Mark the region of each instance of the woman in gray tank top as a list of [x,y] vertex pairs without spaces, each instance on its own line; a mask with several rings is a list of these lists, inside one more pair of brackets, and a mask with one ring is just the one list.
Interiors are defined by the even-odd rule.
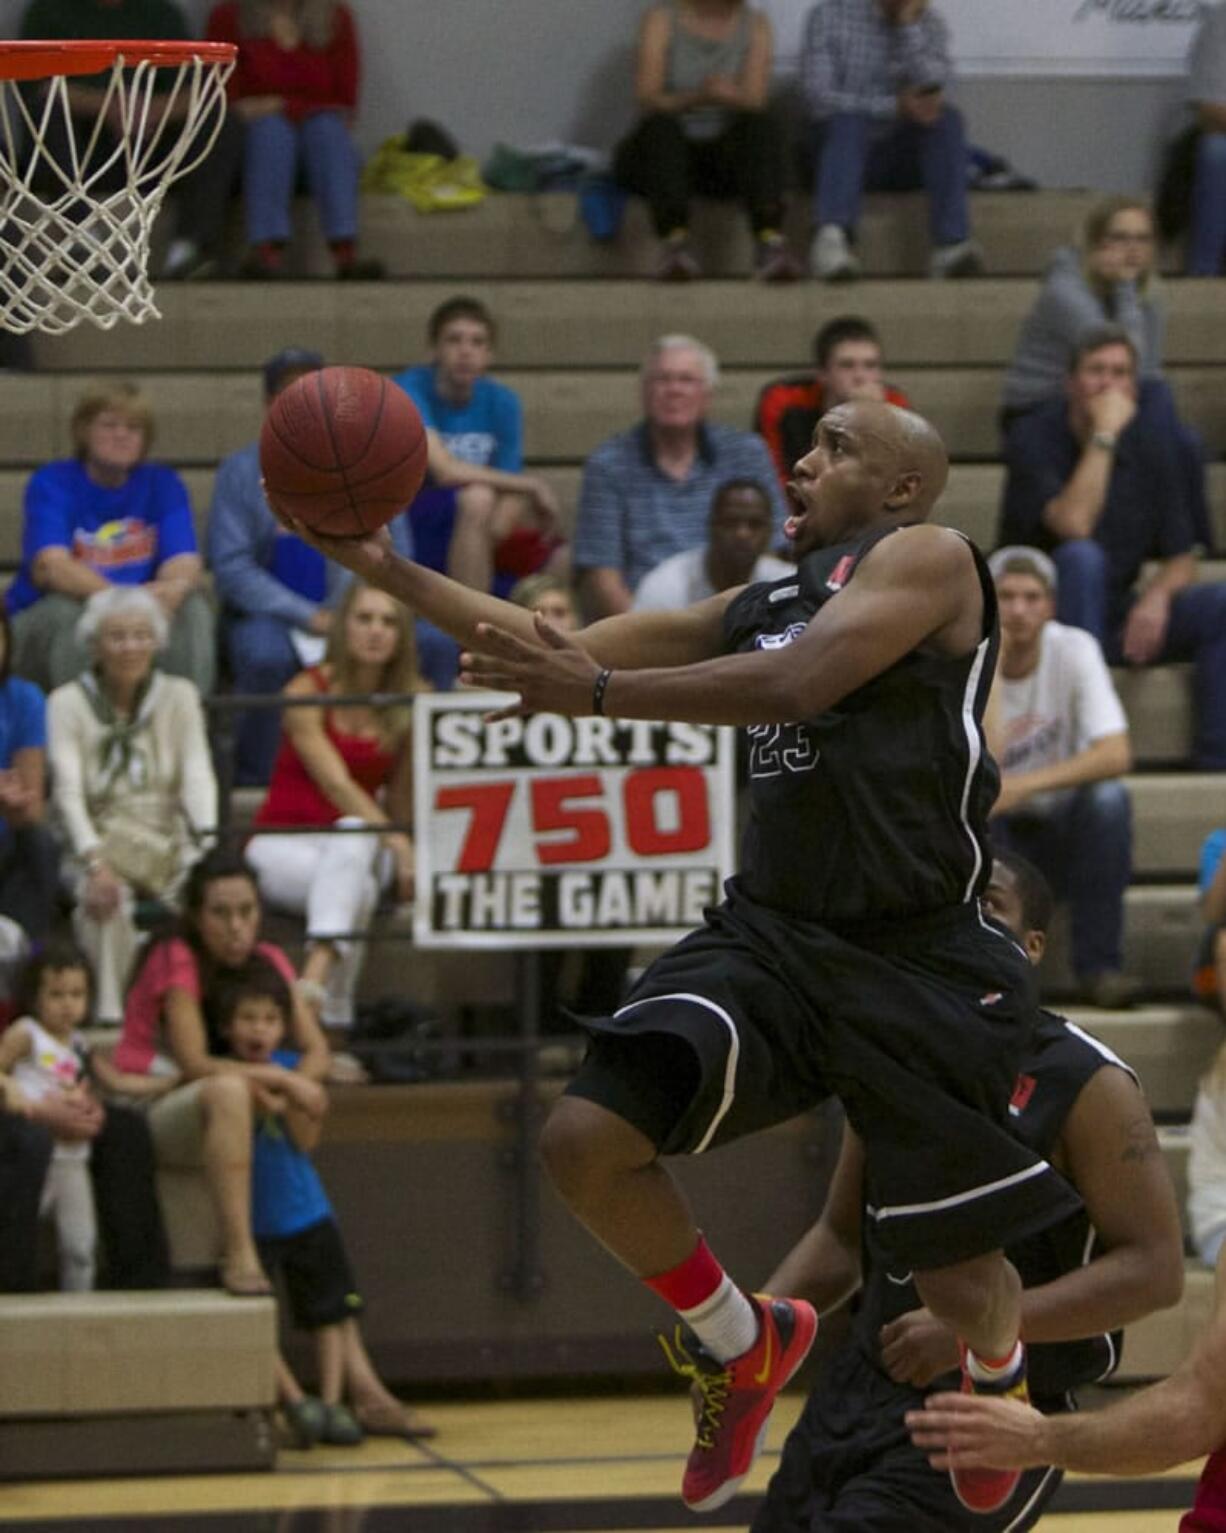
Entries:
[[643,15],[637,48],[636,95],[642,118],[616,151],[614,173],[621,185],[647,199],[661,248],[658,276],[664,280],[687,280],[701,274],[689,241],[689,202],[692,194],[743,201],[756,241],[755,271],[762,280],[788,280],[800,274],[783,238],[784,145],[780,127],[767,108],[774,47],[768,17],[739,0],[662,0]]

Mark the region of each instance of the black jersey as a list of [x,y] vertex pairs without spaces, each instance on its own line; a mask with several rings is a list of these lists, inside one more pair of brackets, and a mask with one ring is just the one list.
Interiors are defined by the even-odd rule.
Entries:
[[[1009,1110],[1016,1137],[1045,1159],[1051,1158],[1066,1119],[1084,1086],[1103,1066],[1118,1066],[1137,1079],[1127,1064],[1097,1040],[1053,1013],[1040,1012]],[[1039,1402],[1055,1402],[1072,1389],[1108,1376],[1119,1360],[1119,1333],[1070,1342],[1037,1344],[1027,1349],[1031,1395]],[[862,1241],[864,1284],[854,1325],[856,1342],[878,1364],[881,1326],[922,1305],[909,1274],[892,1274],[876,1243],[876,1225],[865,1219]],[[1063,1220],[1007,1248],[1007,1254],[1019,1271],[1024,1288],[1040,1286],[1089,1263],[1095,1252],[1096,1236],[1084,1206]]]
[[[995,668],[998,639],[994,587],[979,551],[971,545],[984,597],[983,638],[972,654],[955,659],[917,648],[816,719],[749,728],[751,807],[738,884],[754,901],[799,917],[832,924],[920,914],[968,901],[980,893],[988,878],[987,817],[1000,782],[983,738],[982,717]],[[734,653],[792,644],[825,603],[838,597],[869,550],[897,528],[882,528],[852,541],[806,555],[794,576],[748,587],[725,613],[725,648]]]

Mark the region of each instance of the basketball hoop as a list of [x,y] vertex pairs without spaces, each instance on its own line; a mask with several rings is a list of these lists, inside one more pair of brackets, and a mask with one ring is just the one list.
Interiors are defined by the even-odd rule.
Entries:
[[[60,335],[86,319],[105,331],[122,319],[138,324],[159,315],[148,274],[151,229],[170,185],[197,167],[213,147],[226,111],[225,84],[234,66],[236,47],[223,43],[91,40],[67,42],[0,42],[0,327],[20,333],[37,330]],[[74,117],[68,91],[72,77],[106,74],[103,99],[87,130]],[[61,144],[62,162],[48,145],[51,134]]]

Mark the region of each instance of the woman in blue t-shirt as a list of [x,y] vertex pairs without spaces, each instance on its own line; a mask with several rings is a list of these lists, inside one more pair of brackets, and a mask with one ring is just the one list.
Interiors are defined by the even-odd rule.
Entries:
[[45,699],[37,686],[11,674],[11,645],[8,619],[0,605],[0,915],[20,926],[31,940],[42,942],[48,936],[54,909],[58,877],[58,847],[43,822],[45,806],[46,742]]
[[79,399],[70,422],[75,456],[44,465],[31,476],[24,495],[22,565],[5,599],[13,624],[14,670],[49,692],[80,674],[89,661],[74,632],[87,598],[113,584],[142,585],[157,599],[169,623],[169,641],[158,662],[164,671],[191,679],[203,696],[211,691],[216,670],[213,610],[201,586],[203,575],[187,489],[171,467],[147,461],[155,429],[151,402],[134,385],[123,381],[94,388]]

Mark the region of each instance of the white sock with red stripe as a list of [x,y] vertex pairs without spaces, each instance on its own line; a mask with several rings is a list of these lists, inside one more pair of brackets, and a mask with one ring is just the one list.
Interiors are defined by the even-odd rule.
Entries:
[[645,1284],[667,1302],[695,1333],[705,1349],[720,1362],[729,1361],[749,1351],[757,1340],[759,1324],[757,1313],[747,1297],[731,1280],[714,1257],[700,1234],[696,1247],[688,1258],[669,1271],[644,1279]]
[[729,1361],[749,1351],[758,1339],[759,1319],[747,1297],[725,1273],[719,1288],[707,1301],[693,1309],[678,1312],[699,1338],[705,1350],[721,1362]]
[[982,1359],[967,1346],[966,1353],[966,1364],[968,1373],[972,1381],[987,1386],[1010,1386],[1024,1364],[1024,1349],[1020,1339],[1005,1358],[997,1360]]

